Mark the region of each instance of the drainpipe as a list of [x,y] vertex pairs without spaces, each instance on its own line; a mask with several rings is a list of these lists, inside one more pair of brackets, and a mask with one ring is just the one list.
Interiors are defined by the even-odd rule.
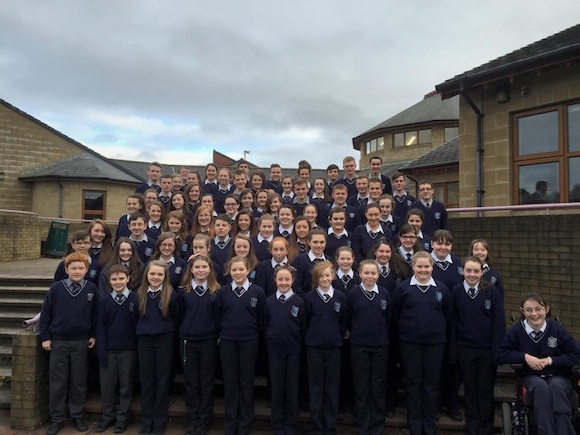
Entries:
[[57,181],[59,188],[59,193],[58,212],[58,217],[61,218],[63,217],[63,207],[64,187],[61,183],[60,180],[58,183]]
[[476,132],[476,207],[483,207],[483,196],[485,192],[483,189],[483,147],[482,143],[483,133],[483,114],[465,91],[464,84],[461,84],[460,89],[460,93],[475,113],[477,125]]
[[419,181],[413,178],[407,174],[405,174],[406,177],[415,183],[415,195],[414,195],[416,199],[419,199],[418,195]]

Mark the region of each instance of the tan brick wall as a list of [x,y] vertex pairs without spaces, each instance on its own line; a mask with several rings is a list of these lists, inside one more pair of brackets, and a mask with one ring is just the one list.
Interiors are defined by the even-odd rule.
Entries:
[[[134,192],[134,186],[95,181],[91,182],[61,181],[63,197],[63,219],[82,219],[83,194],[83,190],[106,191],[106,220],[118,221],[119,217],[126,213],[126,199],[128,195]],[[34,182],[32,209],[41,216],[54,217],[59,217],[59,201],[60,185],[55,181]]]
[[[539,73],[533,72],[514,77],[510,87],[510,101],[500,104],[495,101],[496,84],[491,84],[485,89],[479,89],[469,93],[470,97],[484,114],[483,123],[484,169],[484,206],[512,205],[512,182],[513,178],[511,161],[512,157],[511,123],[511,115],[515,112],[580,98],[580,65],[569,66],[564,66],[545,69]],[[476,116],[462,97],[460,103],[460,207],[471,207],[476,205],[476,172],[475,168]],[[520,89],[525,85],[530,91],[529,96],[521,96]]]
[[2,200],[1,209],[32,211],[32,185],[20,182],[18,178],[23,172],[61,159],[81,152],[80,148],[47,129],[0,103],[0,170],[4,171],[4,179],[0,181],[0,196]]

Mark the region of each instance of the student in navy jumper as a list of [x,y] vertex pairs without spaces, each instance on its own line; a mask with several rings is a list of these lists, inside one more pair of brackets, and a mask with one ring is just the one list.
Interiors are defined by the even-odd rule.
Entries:
[[108,263],[113,253],[113,245],[112,232],[104,220],[99,219],[95,219],[90,222],[88,229],[91,240],[91,246],[89,252],[89,256],[98,263],[101,267]]
[[[388,241],[384,239],[380,239],[375,245],[373,249],[374,259],[377,265],[379,273],[377,281],[378,286],[387,290],[391,296],[396,286],[411,276],[411,272],[406,263],[399,254],[393,242]],[[394,330],[391,327],[390,334],[388,368],[386,371],[387,380],[386,385],[386,402],[385,407],[386,411],[385,415],[389,418],[393,418],[395,414],[396,401],[397,397],[397,384],[402,376],[400,352]]]
[[293,220],[295,216],[294,208],[290,205],[284,204],[279,207],[278,213],[278,218],[279,224],[275,230],[275,234],[283,237],[289,239],[294,229],[293,224]]
[[388,194],[392,194],[392,188],[391,181],[388,176],[381,173],[381,169],[383,162],[381,156],[374,156],[369,159],[369,164],[371,172],[369,174],[369,178],[378,178],[381,182],[381,188],[383,193]]
[[179,326],[179,303],[178,296],[171,286],[166,264],[160,260],[151,260],[146,266],[142,283],[138,290],[139,318],[136,330],[138,338],[138,357],[141,387],[141,415],[142,425],[141,434],[163,434],[168,421],[170,369],[173,365],[174,335]]
[[364,260],[359,266],[360,285],[347,294],[347,323],[350,334],[351,359],[357,427],[359,434],[380,434],[384,432],[385,399],[389,338],[389,327],[391,315],[391,301],[389,293],[386,289],[377,285],[379,274],[379,269],[376,262],[372,260]]
[[346,331],[346,297],[344,293],[332,287],[332,282],[335,276],[333,264],[329,261],[323,261],[315,266],[312,272],[312,290],[305,294],[304,299],[306,309],[307,325],[305,336],[305,342],[307,355],[308,381],[310,400],[310,413],[313,426],[313,433],[324,434],[337,434],[336,425],[339,409],[340,375],[341,371],[340,362],[342,341]]
[[158,196],[158,200],[163,206],[164,211],[169,211],[171,204],[173,186],[173,182],[171,174],[163,174],[161,177],[160,184],[161,190]]
[[282,175],[282,169],[280,165],[276,163],[270,164],[270,176],[269,180],[267,180],[265,184],[265,188],[273,191],[281,195],[282,189],[281,183]]
[[116,231],[115,241],[122,237],[130,237],[130,232],[128,227],[128,223],[130,215],[134,213],[139,212],[143,213],[145,210],[144,199],[142,195],[138,193],[135,193],[128,196],[126,202],[127,213],[121,216],[119,219]]
[[146,190],[143,194],[144,199],[145,209],[144,213],[147,213],[149,209],[150,204],[155,201],[158,201],[158,197],[159,195],[158,191],[153,188],[151,188]]
[[232,244],[232,237],[230,236],[231,228],[228,217],[224,214],[220,214],[215,218],[214,225],[215,236],[211,241],[211,254],[212,260],[220,265],[222,272],[230,255]]
[[446,354],[446,344],[450,344],[450,350],[446,357],[455,359],[455,346],[453,308],[451,293],[443,283],[435,281],[432,276],[433,260],[427,252],[416,252],[413,257],[412,264],[414,275],[397,286],[392,296],[394,325],[398,336],[406,382],[407,412],[407,425],[411,435],[432,435],[436,433],[435,425],[438,411],[439,388],[442,362]]
[[393,187],[393,191],[392,195],[394,200],[394,209],[393,213],[403,222],[405,221],[407,213],[411,205],[417,200],[406,192],[406,178],[404,174],[396,171],[391,177],[391,183]]
[[300,255],[308,252],[310,248],[308,237],[312,228],[309,220],[304,216],[297,216],[294,220],[294,228],[292,233],[289,238],[289,251],[288,257],[291,263]]
[[[342,184],[335,184],[332,190],[332,195],[333,201],[330,205],[330,209],[327,209],[326,214],[328,214],[328,211],[333,208],[339,207],[345,210],[346,216],[346,220],[345,227],[348,232],[352,233],[357,225],[357,208],[353,206],[347,204],[347,200],[348,190],[346,186]],[[319,219],[327,219],[324,215]]]
[[344,173],[342,177],[338,178],[335,182],[335,186],[339,184],[345,185],[348,189],[348,193],[347,197],[356,196],[357,192],[356,185],[357,176],[356,171],[356,162],[353,156],[348,156],[343,159],[343,167]]
[[138,317],[138,303],[136,294],[127,287],[134,284],[130,281],[131,273],[125,265],[115,264],[109,269],[109,293],[99,300],[99,306],[97,332],[97,352],[100,368],[100,383],[102,414],[95,431],[100,434],[116,422],[115,433],[125,432],[129,418],[129,409],[132,402],[133,384],[137,345],[136,328]]
[[208,193],[213,194],[217,190],[218,186],[218,182],[217,178],[218,174],[218,167],[213,163],[208,163],[205,168],[205,178],[201,186],[202,188],[202,193]]
[[275,270],[276,291],[266,299],[265,308],[265,325],[271,390],[271,420],[272,428],[275,434],[299,434],[298,427],[299,405],[298,400],[301,346],[306,317],[303,300],[292,289],[294,269],[288,265],[282,265]]
[[324,253],[326,242],[326,232],[321,229],[312,229],[308,235],[308,243],[310,247],[309,251],[296,257],[292,264],[296,270],[296,278],[294,284],[295,291],[302,297],[312,289],[312,278],[311,273],[316,264],[326,261],[327,259]]
[[68,278],[52,284],[45,298],[42,308],[39,327],[43,350],[50,351],[49,380],[49,412],[51,420],[46,435],[56,435],[63,425],[67,415],[66,404],[68,397],[68,406],[73,425],[79,431],[88,431],[88,426],[84,417],[84,406],[86,398],[88,363],[88,350],[95,345],[97,317],[97,287],[85,279],[89,264],[87,255],[80,253],[72,253],[65,258],[65,268]]
[[571,406],[569,400],[572,387],[570,380],[571,367],[578,364],[580,360],[580,351],[578,343],[558,322],[546,318],[551,308],[542,296],[532,293],[523,297],[521,305],[522,320],[514,324],[500,345],[497,360],[497,364],[523,364],[522,377],[523,385],[526,389],[528,398],[532,401],[538,433],[550,435],[575,435],[571,420]]
[[468,254],[476,257],[483,263],[483,280],[489,283],[497,288],[503,301],[505,292],[503,282],[499,273],[492,265],[492,260],[489,251],[489,244],[483,239],[475,239],[471,242]]
[[418,242],[422,245],[422,249],[428,252],[431,252],[431,236],[426,234],[422,230],[422,228],[425,218],[423,211],[416,208],[412,208],[407,212],[406,219],[406,223],[414,227],[417,235]]
[[274,237],[273,234],[274,233],[275,221],[271,214],[265,213],[258,219],[258,235],[252,238],[252,244],[258,261],[262,262],[271,258],[270,245]]
[[493,357],[496,353],[505,333],[505,316],[503,301],[496,287],[482,281],[483,267],[479,259],[470,255],[464,259],[464,282],[452,288],[456,326],[457,356],[464,384],[466,428],[469,434],[493,435],[494,411],[494,387],[497,368],[493,362]]
[[163,231],[167,232],[168,231],[174,234],[176,245],[176,255],[187,260],[186,256],[190,249],[191,240],[188,240],[188,234],[187,219],[185,219],[185,215],[180,211],[174,210],[169,213],[165,224],[163,227]]
[[[74,232],[70,245],[73,253],[74,251],[89,256],[89,249],[91,245],[90,236],[87,230],[83,230]],[[89,267],[85,279],[98,286],[99,279],[102,269],[99,263],[95,260],[89,257]],[[54,282],[60,281],[68,277],[65,267],[65,261],[63,260],[58,265],[54,275]]]
[[136,213],[129,218],[129,228],[131,232],[130,238],[136,246],[137,252],[142,264],[146,264],[153,254],[155,246],[155,240],[150,240],[145,233],[146,222],[144,214]]
[[157,162],[151,162],[148,166],[147,173],[148,181],[137,186],[134,192],[143,194],[147,189],[154,188],[156,192],[160,192],[161,190],[159,183],[162,172],[162,166]]
[[182,319],[179,331],[180,348],[186,387],[186,395],[185,400],[188,418],[188,424],[184,435],[205,434],[213,413],[213,398],[215,374],[215,367],[217,360],[217,328],[215,317],[214,303],[220,286],[216,279],[211,260],[205,255],[199,254],[191,257],[183,283],[179,293],[181,301],[182,313]]
[[191,216],[191,211],[187,204],[185,194],[180,191],[178,192],[174,192],[171,197],[171,204],[165,218],[164,227],[168,219],[168,215],[175,211],[181,212],[184,216],[185,221],[188,222]]
[[136,288],[141,282],[142,278],[143,266],[137,253],[135,245],[128,237],[121,237],[117,242],[114,248],[114,252],[110,261],[103,269],[99,275],[99,284],[98,282],[99,297],[103,297],[110,294],[109,272],[112,266],[118,264],[127,267],[129,271],[129,282],[131,283],[131,287]]
[[409,224],[404,224],[399,228],[398,237],[399,244],[398,248],[398,252],[403,259],[406,263],[408,267],[409,271],[411,271],[411,266],[412,258],[415,252],[424,251],[423,245],[418,241],[417,233],[415,228]]
[[[254,282],[256,273],[256,268],[258,264],[258,261],[255,255],[250,237],[238,233],[233,239],[229,257],[224,268],[224,272],[227,268],[227,263],[233,258],[237,256],[242,257],[247,259],[249,271],[248,274],[248,279],[252,282]],[[225,280],[226,284],[231,282],[231,276],[226,273]]]
[[276,226],[279,222],[278,217],[278,212],[282,204],[282,200],[281,196],[277,193],[270,193],[267,199],[265,212],[271,214],[274,219]]
[[245,209],[251,212],[253,212],[254,199],[254,194],[252,190],[248,188],[246,188],[241,192],[239,196],[240,202],[240,209]]
[[254,219],[253,214],[250,210],[244,208],[239,211],[234,220],[231,231],[232,237],[238,234],[242,234],[249,237],[254,237],[258,232],[256,223]]
[[222,287],[218,292],[215,303],[215,313],[220,343],[220,355],[223,369],[224,391],[224,434],[249,434],[254,415],[253,383],[260,336],[263,327],[265,295],[263,289],[247,280],[250,270],[247,257],[235,256],[228,262],[227,271],[231,276],[232,282]]
[[256,268],[255,278],[254,282],[265,291],[267,297],[275,293],[276,291],[276,284],[274,278],[275,270],[282,265],[288,264],[288,241],[282,237],[278,236],[273,239],[270,245],[271,258],[260,262]]
[[149,206],[148,211],[148,215],[149,219],[146,224],[145,233],[150,240],[156,240],[162,232],[162,228],[165,216],[165,209],[161,202],[157,201],[153,201]]
[[368,258],[372,253],[372,249],[377,240],[382,237],[388,240],[393,240],[393,237],[389,229],[383,228],[380,224],[380,210],[379,205],[375,203],[370,203],[366,208],[365,216],[367,220],[366,224],[357,226],[352,235],[352,246],[356,259],[359,263],[363,260]]
[[256,223],[260,217],[266,212],[266,205],[268,198],[269,194],[268,190],[264,189],[260,189],[256,192],[255,196],[253,210],[253,216]]
[[385,195],[381,195],[378,201],[381,213],[380,220],[381,225],[389,229],[393,235],[397,234],[400,227],[401,227],[402,223],[401,219],[396,215],[393,214],[394,205],[394,201],[392,196],[388,194],[383,194]]
[[[190,256],[187,258],[190,259],[192,254],[193,255],[203,254],[211,259],[211,242],[208,236],[204,234],[198,234],[193,238],[192,243],[192,250]],[[212,263],[214,272],[217,280],[220,286],[225,284],[224,275],[223,271],[225,266],[222,266],[212,259]]]
[[174,234],[170,232],[165,232],[160,234],[159,238],[157,240],[155,251],[150,260],[160,260],[166,263],[169,274],[171,286],[175,289],[181,284],[184,275],[187,269],[187,262],[177,255],[176,248],[177,248],[175,240]]
[[217,187],[213,192],[215,203],[215,211],[219,214],[227,212],[224,205],[226,199],[230,196],[234,188],[231,182],[231,178],[232,176],[230,170],[227,168],[220,168],[218,174],[218,183]]
[[420,199],[413,204],[412,204],[410,208],[417,208],[425,213],[425,219],[423,225],[422,230],[427,236],[432,236],[435,231],[439,229],[447,229],[447,211],[444,204],[433,199],[434,191],[432,183],[425,181],[420,181],[418,185]]
[[282,189],[281,195],[282,203],[285,204],[292,205],[293,200],[295,195],[293,190],[294,186],[294,179],[290,176],[284,176],[281,181]]
[[350,248],[351,244],[350,236],[349,232],[345,229],[346,219],[346,211],[340,207],[333,207],[329,213],[328,219],[330,226],[328,230],[327,242],[324,254],[331,258],[334,258],[337,251],[340,247],[345,246]]

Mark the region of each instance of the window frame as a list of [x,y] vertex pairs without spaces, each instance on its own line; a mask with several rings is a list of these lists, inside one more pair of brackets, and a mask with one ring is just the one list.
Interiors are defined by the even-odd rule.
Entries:
[[[99,219],[106,220],[106,212],[107,190],[82,189],[82,210],[81,214],[83,220],[88,220]],[[103,210],[94,210],[85,208],[86,198],[86,193],[93,193],[102,194],[103,198]],[[87,218],[89,214],[94,217]]]

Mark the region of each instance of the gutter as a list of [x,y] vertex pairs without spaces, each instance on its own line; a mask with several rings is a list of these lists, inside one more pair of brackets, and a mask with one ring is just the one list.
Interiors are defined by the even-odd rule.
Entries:
[[483,137],[483,114],[469,96],[465,90],[463,82],[460,86],[460,94],[470,106],[476,115],[477,126],[476,129],[476,207],[483,207],[483,196],[485,192],[483,189],[483,154],[484,152],[482,143]]

